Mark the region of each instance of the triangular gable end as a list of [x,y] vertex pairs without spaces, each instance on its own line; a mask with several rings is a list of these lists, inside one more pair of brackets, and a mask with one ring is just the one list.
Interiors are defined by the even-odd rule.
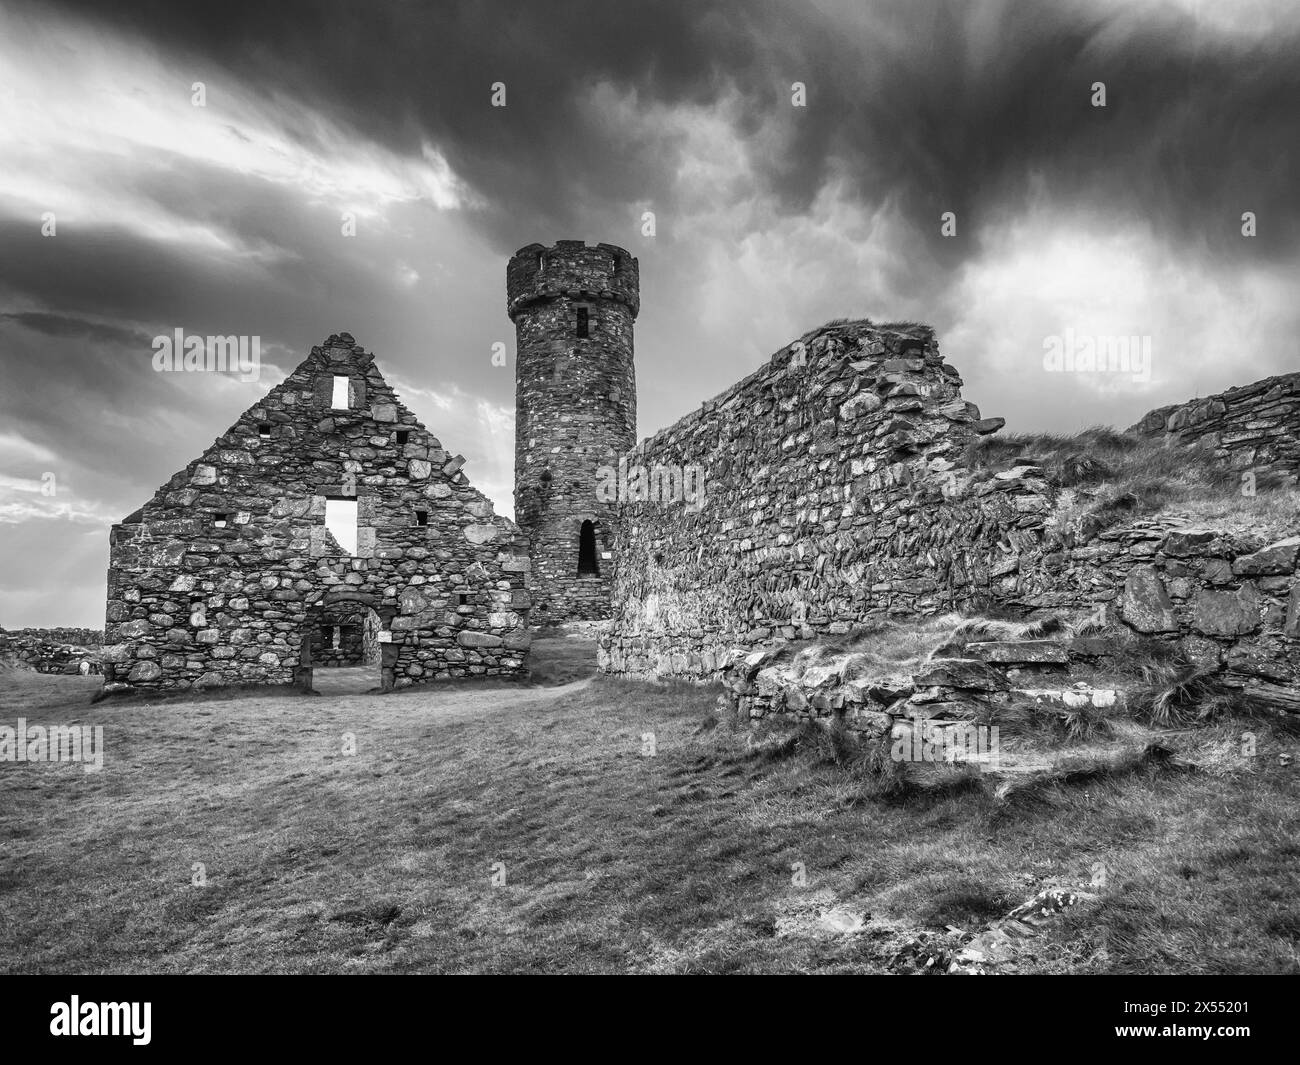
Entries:
[[[424,678],[431,663],[440,675],[519,671],[520,646],[526,646],[526,540],[512,521],[494,514],[492,503],[467,482],[461,456],[452,456],[399,399],[369,354],[347,333],[331,336],[128,520],[112,529],[106,643],[131,645],[121,664],[146,684],[186,686],[214,664],[205,652],[197,665],[191,644],[234,643],[236,662],[218,662],[224,683],[236,679],[292,679],[295,634],[315,607],[351,593],[380,611],[392,639],[401,643],[408,681]],[[356,501],[356,552],[345,552],[324,527],[329,500]],[[335,378],[346,378],[347,407],[335,408]],[[238,646],[248,640],[275,645],[264,650]],[[260,668],[245,664],[253,649]]]

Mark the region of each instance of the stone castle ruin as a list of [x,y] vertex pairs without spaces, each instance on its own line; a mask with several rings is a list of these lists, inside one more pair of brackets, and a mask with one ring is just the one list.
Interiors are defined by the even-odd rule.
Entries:
[[[741,699],[753,698],[746,665],[791,642],[840,641],[885,618],[920,617],[968,607],[1094,611],[1126,632],[1177,642],[1191,660],[1230,672],[1241,687],[1300,710],[1300,554],[1300,535],[1267,544],[1245,533],[1136,519],[1089,532],[1063,529],[1056,517],[1060,494],[1030,462],[998,470],[971,463],[971,444],[1004,426],[961,397],[961,376],[942,358],[932,329],[915,323],[833,322],[790,343],[747,377],[671,426],[637,444],[633,330],[639,307],[638,262],[622,248],[567,240],[519,249],[507,266],[507,310],[517,334],[515,490],[516,524],[496,516],[445,449],[398,400],[370,356],[347,333],[331,337],[204,453],[112,532],[104,658],[107,690],[168,689],[259,682],[311,686],[314,666],[374,663],[383,690],[445,677],[521,675],[532,626],[609,618],[599,649],[599,668],[614,675],[736,681]],[[1129,433],[1207,452],[1245,478],[1300,475],[1300,373],[1151,412]],[[673,491],[625,491],[647,471]],[[342,544],[329,527],[355,530]]]
[[[374,662],[377,687],[387,690],[437,678],[521,675],[528,644],[527,542],[513,522],[494,515],[492,503],[468,484],[461,465],[397,398],[370,354],[345,333],[332,336],[142,507],[111,530],[104,650],[105,691],[185,689],[252,683],[293,684],[310,691],[314,666]],[[326,525],[353,533],[343,545]]]

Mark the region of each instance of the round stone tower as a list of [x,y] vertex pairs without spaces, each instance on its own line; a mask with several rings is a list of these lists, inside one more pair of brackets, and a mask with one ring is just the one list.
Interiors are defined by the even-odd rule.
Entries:
[[590,248],[583,241],[563,240],[550,247],[532,243],[512,256],[507,269],[508,314],[516,326],[516,393],[515,520],[530,541],[532,618],[541,623],[608,618],[614,520],[618,508],[607,487],[613,482],[600,467],[618,468],[618,458],[636,444],[636,400],[633,358],[633,325],[639,310],[638,261],[624,249],[603,243]]

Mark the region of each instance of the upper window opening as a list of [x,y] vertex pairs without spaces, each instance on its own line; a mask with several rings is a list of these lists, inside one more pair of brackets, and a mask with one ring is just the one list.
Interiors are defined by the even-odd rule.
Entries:
[[334,376],[331,405],[333,409],[348,409],[350,405],[349,400],[349,378],[345,376]]
[[357,531],[358,507],[356,499],[326,498],[325,525],[343,550],[350,555],[355,555],[357,550]]
[[271,435],[271,427],[269,423],[260,423],[258,426],[258,436],[262,439],[269,439]]
[[576,334],[578,338],[587,338],[589,335],[589,310],[585,307],[579,307],[576,312],[577,316],[576,321]]
[[223,528],[227,527],[231,520],[232,514],[219,512],[213,515],[214,526],[218,528]]
[[423,527],[428,525],[428,510],[420,509],[414,512],[414,522],[415,526]]
[[398,430],[396,433],[396,442],[397,446],[405,446],[409,439],[411,433],[407,430]]
[[580,529],[579,562],[578,571],[579,575],[599,575],[594,524],[589,520],[584,520]]

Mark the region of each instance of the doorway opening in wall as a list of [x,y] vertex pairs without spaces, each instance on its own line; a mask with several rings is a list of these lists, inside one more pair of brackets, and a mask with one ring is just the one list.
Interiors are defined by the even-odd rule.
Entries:
[[580,531],[579,555],[578,576],[586,575],[599,576],[599,570],[594,523],[589,520],[583,520]]
[[342,603],[318,611],[303,638],[309,642],[311,685],[318,692],[331,695],[362,694],[382,689],[382,623],[375,609],[362,604]]

